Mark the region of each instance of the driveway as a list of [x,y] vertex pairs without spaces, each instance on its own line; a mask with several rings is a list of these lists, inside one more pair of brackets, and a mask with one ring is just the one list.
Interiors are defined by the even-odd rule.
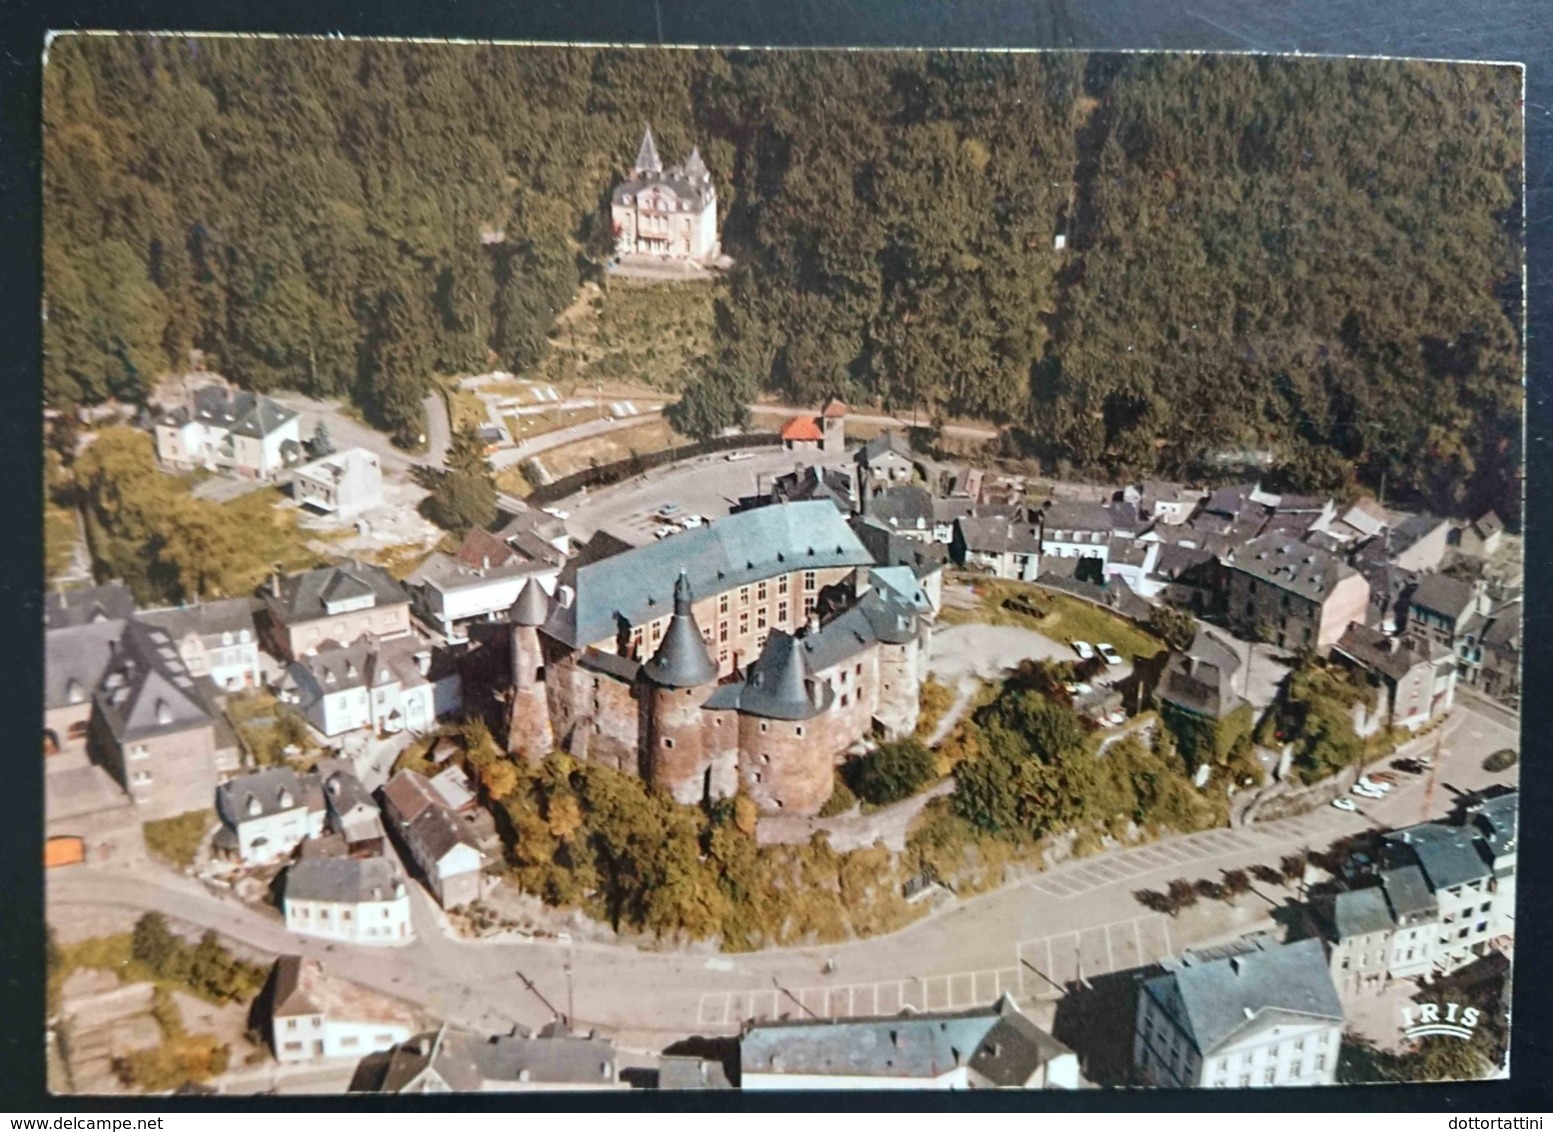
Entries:
[[955,686],[968,677],[991,680],[1000,678],[1002,672],[1016,667],[1025,660],[1073,661],[1077,659],[1071,648],[1032,630],[1019,627],[968,623],[934,630],[928,660],[929,672],[942,683]]
[[513,447],[502,449],[492,455],[489,462],[498,470],[505,469],[548,450],[580,440],[645,423],[661,415],[660,409],[633,416],[620,418],[598,418],[535,436]]
[[[297,393],[272,394],[273,400],[300,413],[300,436],[310,440],[319,420],[325,420],[332,444],[337,451],[353,447],[363,448],[378,455],[384,470],[404,471],[415,465],[428,462],[428,458],[417,458],[396,447],[389,437],[345,413],[338,402],[312,399]],[[428,398],[428,414],[430,418],[429,402],[434,399],[440,403],[440,398]],[[444,438],[443,451],[447,447]]]

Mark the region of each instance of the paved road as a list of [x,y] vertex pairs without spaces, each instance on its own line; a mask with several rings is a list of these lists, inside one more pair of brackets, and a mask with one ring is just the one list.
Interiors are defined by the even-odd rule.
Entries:
[[423,400],[427,423],[427,452],[420,462],[432,467],[442,468],[451,439],[451,431],[446,402],[439,393],[431,393]]
[[[883,425],[893,429],[910,429],[913,421],[900,416],[880,413],[859,412],[848,410],[846,421]],[[946,424],[942,430],[947,435],[978,439],[994,439],[1001,435],[1000,430],[988,426],[976,425]],[[751,403],[748,407],[753,415],[780,415],[786,417],[802,414],[812,414],[814,409],[779,405]],[[919,421],[923,426],[928,421]]]
[[[1214,830],[1064,864],[1030,880],[949,906],[896,934],[833,947],[772,950],[744,956],[644,951],[604,944],[476,943],[447,938],[440,928],[440,915],[417,887],[414,897],[415,944],[391,950],[324,944],[290,935],[276,917],[207,895],[184,878],[158,873],[134,876],[79,867],[52,871],[47,878],[49,900],[154,909],[265,951],[309,954],[349,977],[416,1002],[444,1018],[495,1031],[516,1023],[538,1026],[550,1016],[541,996],[558,1005],[566,1001],[569,964],[578,1022],[671,1036],[693,1032],[729,1032],[753,1013],[804,1013],[792,996],[812,1008],[816,992],[827,993],[826,1011],[887,1009],[890,993],[829,995],[831,987],[926,985],[924,1001],[965,1006],[1010,988],[1029,997],[1059,993],[1065,979],[1126,966],[1163,948],[1172,950],[1237,933],[1261,922],[1265,905],[1249,902],[1230,915],[1219,904],[1186,911],[1158,931],[1132,893],[1279,858],[1357,832],[1373,822],[1395,827],[1449,812],[1456,792],[1515,778],[1514,773],[1490,776],[1480,768],[1483,755],[1515,741],[1515,731],[1464,702],[1440,733],[1415,742],[1417,750],[1440,748],[1435,781],[1415,779],[1356,815],[1324,807],[1307,815],[1239,830]],[[836,959],[838,973],[827,980],[819,972],[827,957]]]
[[534,436],[510,448],[504,448],[491,456],[492,466],[499,470],[507,468],[548,450],[585,439],[641,424],[661,416],[661,410],[652,410],[632,417],[616,418],[598,418]]

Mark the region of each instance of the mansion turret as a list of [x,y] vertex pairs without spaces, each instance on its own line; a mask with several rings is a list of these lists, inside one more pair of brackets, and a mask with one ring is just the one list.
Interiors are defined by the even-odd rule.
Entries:
[[695,147],[682,164],[664,168],[649,128],[645,133],[631,176],[616,188],[611,199],[611,218],[617,255],[644,255],[706,264],[720,255],[716,193],[708,169]]
[[509,751],[533,759],[555,747],[642,777],[686,805],[731,796],[742,787],[765,813],[815,814],[831,794],[836,766],[860,739],[907,736],[915,726],[934,606],[911,568],[879,567],[832,502],[821,500],[759,506],[666,539],[594,561],[578,561],[563,571],[555,600],[531,581],[512,611],[513,659]]

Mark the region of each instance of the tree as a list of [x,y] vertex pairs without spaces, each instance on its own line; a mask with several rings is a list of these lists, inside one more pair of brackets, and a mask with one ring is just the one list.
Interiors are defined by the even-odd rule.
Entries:
[[1173,650],[1180,651],[1187,649],[1195,638],[1197,627],[1195,619],[1189,614],[1172,606],[1161,604],[1153,607],[1150,617],[1150,626]]
[[184,945],[168,928],[165,918],[158,912],[149,912],[142,915],[137,921],[132,934],[131,951],[132,956],[160,974],[167,970]]
[[730,365],[703,364],[694,369],[679,400],[665,410],[666,417],[679,432],[699,440],[712,439],[729,429],[746,427],[749,417],[747,405],[755,396],[754,386]]
[[1178,915],[1181,910],[1194,906],[1198,901],[1199,893],[1197,887],[1193,883],[1181,878],[1169,882],[1166,893],[1170,906],[1170,914],[1174,917]]
[[1223,896],[1231,901],[1252,890],[1252,884],[1250,878],[1244,870],[1235,869],[1224,872],[1220,886]]
[[863,800],[876,805],[886,805],[912,796],[936,779],[936,754],[917,739],[908,739],[882,744],[872,753],[856,761],[852,776],[852,789]]
[[498,511],[495,488],[488,477],[446,473],[441,477],[426,504],[428,517],[448,531],[461,535],[474,528],[487,528],[495,521]]

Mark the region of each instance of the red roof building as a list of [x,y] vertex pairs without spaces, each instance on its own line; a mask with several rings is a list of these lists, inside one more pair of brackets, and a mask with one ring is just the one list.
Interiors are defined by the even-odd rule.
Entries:
[[819,443],[823,438],[823,432],[818,418],[808,415],[791,418],[782,428],[780,436],[784,443],[791,445],[796,442],[806,442]]

